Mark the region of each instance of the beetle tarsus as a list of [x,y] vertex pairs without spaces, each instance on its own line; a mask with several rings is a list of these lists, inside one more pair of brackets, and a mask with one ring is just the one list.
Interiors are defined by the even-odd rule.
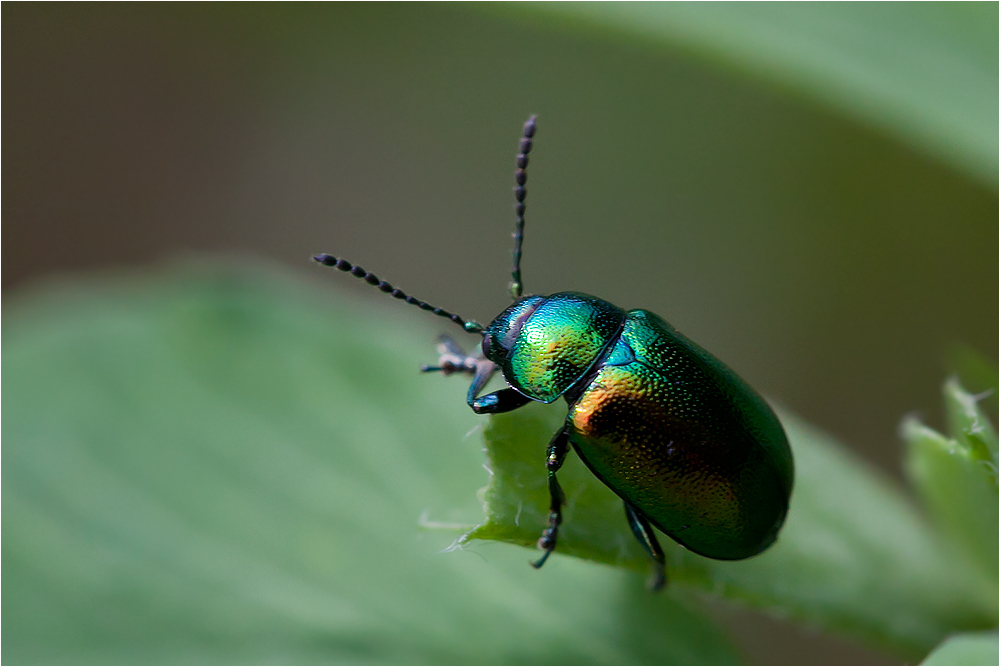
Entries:
[[662,563],[654,563],[653,573],[647,581],[647,588],[652,592],[656,592],[664,589],[667,583],[665,567]]
[[647,583],[648,588],[652,591],[662,590],[666,584],[665,555],[646,516],[637,508],[626,501],[623,501],[627,521],[633,534],[653,561],[653,573]]
[[512,411],[525,405],[531,401],[531,399],[511,388],[507,388],[476,398],[472,398],[470,404],[474,412],[478,414],[495,414]]
[[439,338],[437,349],[439,356],[437,365],[421,365],[421,372],[440,372],[447,376],[456,373],[464,373],[474,375],[480,362],[485,360],[480,356],[474,355],[466,355],[454,339],[449,336],[444,335]]
[[552,552],[552,550],[546,550],[544,554],[536,561],[529,561],[530,565],[536,569],[540,569],[545,563],[549,556]]

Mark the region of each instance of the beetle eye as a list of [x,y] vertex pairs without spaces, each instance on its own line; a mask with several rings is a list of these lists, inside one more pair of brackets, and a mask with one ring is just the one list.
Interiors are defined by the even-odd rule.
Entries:
[[482,349],[483,355],[487,358],[489,358],[490,344],[490,335],[484,335],[482,342]]

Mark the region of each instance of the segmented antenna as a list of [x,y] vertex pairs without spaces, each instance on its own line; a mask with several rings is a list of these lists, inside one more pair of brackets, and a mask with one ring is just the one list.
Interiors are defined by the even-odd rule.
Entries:
[[514,190],[515,196],[516,227],[514,235],[512,282],[510,286],[512,297],[516,299],[522,295],[523,289],[520,266],[523,238],[526,189],[525,186],[527,177],[526,170],[528,163],[528,155],[532,147],[536,128],[536,115],[532,115],[525,123],[523,127],[523,133],[519,146],[519,152],[516,158],[517,169],[515,173],[516,186]]
[[473,321],[467,321],[457,315],[426,303],[408,295],[359,266],[353,264],[341,258],[337,258],[328,254],[320,254],[313,257],[315,261],[326,266],[333,267],[349,273],[353,276],[363,280],[383,292],[436,315],[447,318],[470,333],[480,333],[484,330],[481,325]]

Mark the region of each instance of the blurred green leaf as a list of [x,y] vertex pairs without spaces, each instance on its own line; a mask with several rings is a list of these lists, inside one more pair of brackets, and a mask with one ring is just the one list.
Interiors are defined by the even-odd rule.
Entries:
[[997,35],[998,9],[996,3],[631,3],[597,3],[551,3],[533,7],[536,11],[615,29],[657,45],[682,47],[731,68],[769,80],[873,126],[944,161],[995,187],[998,173],[998,88]]
[[7,307],[3,327],[3,403],[7,418],[3,451],[3,656],[5,663],[533,663],[730,663],[738,660],[729,644],[681,593],[654,598],[630,575],[579,561],[538,573],[528,567],[522,551],[507,546],[441,553],[456,537],[420,527],[420,517],[470,525],[482,516],[474,493],[485,481],[479,445],[465,435],[480,421],[464,404],[465,383],[417,374],[419,360],[433,358],[434,324],[388,305],[384,315],[279,275],[251,276],[219,269],[97,287],[53,290]]
[[945,404],[949,430],[953,438],[963,444],[972,457],[991,464],[994,481],[996,485],[996,468],[998,461],[998,443],[996,431],[988,417],[980,408],[977,397],[973,396],[964,390],[957,380],[949,379],[944,386]]
[[[780,413],[795,454],[796,482],[789,517],[776,545],[759,557],[737,562],[716,561],[693,555],[674,543],[664,544],[672,588],[694,587],[820,627],[852,635],[917,659],[952,631],[988,627],[996,623],[996,590],[950,563],[948,552],[939,548],[936,537],[897,488],[851,455],[837,442],[784,411]],[[534,545],[546,523],[548,496],[543,461],[546,442],[565,419],[565,408],[531,405],[512,413],[494,416],[486,432],[488,465],[493,475],[485,493],[487,521],[467,535],[467,539],[497,539],[528,546]],[[559,476],[568,499],[557,553],[588,558],[644,572],[649,562],[627,527],[620,500],[571,455]],[[564,559],[552,558],[546,568],[559,568]]]
[[995,629],[978,633],[969,633],[961,634],[950,637],[932,652],[921,664],[926,665],[996,665],[1000,660],[1000,643],[998,643],[998,633]]
[[1000,558],[998,527],[1000,523],[996,460],[997,443],[995,430],[972,396],[965,392],[956,381],[952,380],[945,384],[945,400],[951,438],[947,437],[923,425],[914,416],[904,420],[900,431],[908,444],[907,471],[939,530],[952,539],[960,557],[965,557],[984,579],[991,582],[994,599],[997,592],[997,565]]
[[991,407],[994,413],[997,413],[1000,383],[1000,376],[997,365],[989,360],[977,350],[965,344],[953,344],[948,351],[948,362],[951,369],[960,379],[963,385],[973,392],[986,395],[977,398]]

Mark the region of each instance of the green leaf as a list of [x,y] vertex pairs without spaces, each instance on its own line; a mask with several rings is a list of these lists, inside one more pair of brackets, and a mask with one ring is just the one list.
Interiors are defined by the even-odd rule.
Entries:
[[997,629],[978,633],[965,633],[950,637],[932,652],[921,664],[926,665],[996,665],[1000,660],[1000,644]]
[[442,553],[456,537],[420,527],[422,514],[442,522],[471,524],[482,515],[474,494],[485,481],[480,448],[467,434],[480,420],[464,405],[464,382],[417,374],[419,361],[433,359],[434,324],[391,303],[383,310],[367,308],[279,275],[251,276],[221,269],[217,272],[177,272],[155,281],[126,276],[118,285],[62,288],[7,307],[3,324],[5,437],[3,450],[3,656],[6,663],[435,663],[733,663],[734,650],[686,595],[650,596],[631,575],[578,561],[535,573],[520,550],[497,545]]
[[681,47],[733,69],[758,76],[852,116],[995,186],[998,160],[997,99],[998,92],[997,33],[998,10],[996,3],[553,3],[534,8],[539,11],[616,29],[655,45]]
[[977,350],[965,344],[956,343],[951,346],[948,352],[948,362],[952,370],[959,378],[963,385],[978,394],[986,394],[981,397],[981,401],[991,406],[994,414],[997,410],[1000,391],[1000,373],[996,364],[990,361]]
[[944,392],[949,431],[954,439],[962,443],[972,457],[991,464],[995,485],[996,471],[998,460],[998,443],[996,431],[985,412],[979,407],[977,398],[966,392],[956,379],[946,381]]
[[951,538],[958,552],[958,557],[967,559],[983,578],[992,582],[992,592],[996,595],[998,578],[997,565],[1000,558],[998,526],[1000,522],[996,461],[997,441],[995,430],[972,396],[965,392],[954,379],[945,384],[946,409],[952,438],[948,438],[922,424],[914,416],[905,419],[900,429],[908,445],[907,472],[939,530]]
[[[988,627],[996,624],[996,596],[984,590],[981,581],[954,567],[929,528],[895,486],[857,460],[831,438],[784,411],[780,413],[795,454],[796,482],[789,517],[776,545],[759,557],[737,562],[716,561],[693,555],[674,543],[665,544],[671,587],[703,590],[821,628],[847,633],[915,660],[952,631]],[[531,405],[512,413],[494,416],[486,432],[488,468],[493,472],[485,494],[487,521],[469,533],[465,539],[496,539],[528,546],[534,545],[546,523],[548,499],[543,460],[546,443],[565,418],[565,408]],[[646,573],[649,562],[627,527],[620,500],[571,455],[559,475],[567,500],[557,554],[588,558]],[[553,557],[545,568],[561,568],[568,559]]]

